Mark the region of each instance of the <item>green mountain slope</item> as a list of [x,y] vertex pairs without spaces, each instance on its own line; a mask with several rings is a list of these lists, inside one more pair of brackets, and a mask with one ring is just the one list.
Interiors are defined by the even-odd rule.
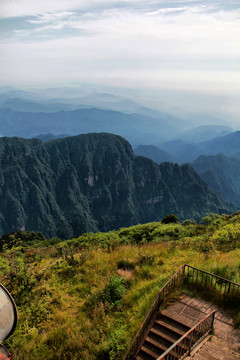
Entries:
[[240,206],[240,160],[234,158],[230,158],[222,154],[210,156],[201,156],[191,164],[195,170],[201,177],[205,181],[206,181],[211,188],[220,193],[225,200],[233,202]]
[[90,231],[104,231],[134,224],[157,220],[170,213],[176,214],[180,219],[191,218],[198,220],[207,212],[227,213],[235,208],[224,201],[221,197],[211,191],[190,166],[186,165],[181,167],[176,164],[165,163],[158,165],[147,158],[135,156],[129,143],[119,136],[103,133],[99,134],[89,134],[55,140],[44,143],[37,139],[28,140],[17,138],[0,138],[0,159],[1,163],[0,180],[0,233],[5,233],[18,228],[43,232],[47,237],[56,236],[64,238]]

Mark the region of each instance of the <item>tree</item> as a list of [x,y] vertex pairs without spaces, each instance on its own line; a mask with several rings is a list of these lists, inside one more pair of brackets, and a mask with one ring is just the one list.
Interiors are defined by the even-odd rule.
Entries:
[[174,223],[178,223],[178,219],[177,216],[173,215],[175,214],[171,214],[166,216],[160,221],[164,224]]

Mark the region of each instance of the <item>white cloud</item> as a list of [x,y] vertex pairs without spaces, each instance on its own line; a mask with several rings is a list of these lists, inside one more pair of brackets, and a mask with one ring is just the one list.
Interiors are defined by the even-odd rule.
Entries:
[[[74,81],[88,81],[113,85],[153,89],[165,89],[219,93],[232,95],[240,94],[239,63],[240,54],[238,45],[240,36],[239,11],[235,10],[228,11],[218,10],[208,5],[190,1],[172,1],[168,7],[164,8],[161,1],[129,1],[121,2],[122,6],[115,6],[118,1],[83,1],[75,0],[43,1],[24,0],[20,1],[2,0],[0,8],[7,4],[4,16],[17,14],[32,15],[26,19],[27,28],[17,27],[11,39],[5,37],[0,44],[1,59],[0,64],[2,82],[6,84],[23,83],[70,83]],[[138,6],[138,11],[132,9]]]
[[73,12],[58,12],[56,13],[45,13],[40,15],[34,19],[27,20],[29,23],[34,24],[44,24],[55,21],[60,21],[71,18],[74,14]]
[[[98,9],[125,8],[130,9],[132,8],[137,9],[148,9],[150,13],[154,14],[155,12],[164,13],[183,10],[188,6],[192,6],[197,5],[203,7],[209,7],[209,1],[203,0],[168,0],[170,1],[162,0],[87,0],[43,0],[39,1],[35,0],[1,0],[0,5],[0,18],[17,17],[32,16],[46,13],[65,12],[77,10],[86,11],[94,11]],[[226,7],[231,8],[232,6],[236,7],[237,1],[232,0],[228,0],[228,2],[221,0],[216,0],[213,5],[216,6],[224,5]],[[169,7],[165,7],[167,3]],[[154,9],[151,12],[150,9]]]
[[1,0],[0,7],[0,17],[7,18],[7,17],[32,16],[45,13],[54,12],[71,11],[75,9],[82,10],[90,9],[94,10],[100,8],[107,8],[127,6],[146,4],[149,3],[144,0],[140,1],[134,0],[89,0],[90,1],[82,0],[43,0],[39,1],[33,0]]
[[147,15],[152,16],[162,14],[172,13],[187,10],[188,7],[186,6],[182,7],[178,7],[162,8],[155,10],[151,12],[147,13]]

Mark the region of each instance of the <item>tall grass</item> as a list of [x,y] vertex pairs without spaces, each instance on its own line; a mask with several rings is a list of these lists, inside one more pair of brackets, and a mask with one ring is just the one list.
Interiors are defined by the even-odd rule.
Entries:
[[[152,223],[119,230],[115,232],[94,234],[86,234],[81,237],[63,242],[49,242],[37,247],[23,244],[3,249],[0,258],[0,280],[9,290],[16,301],[19,313],[19,319],[16,331],[5,343],[14,355],[15,360],[54,360],[63,359],[116,360],[121,358],[134,336],[160,288],[184,262],[207,271],[212,272],[236,282],[240,282],[240,250],[239,241],[236,236],[233,242],[226,237],[226,233],[235,234],[227,225],[240,224],[240,214],[233,217],[210,217],[201,226],[190,222],[183,225],[173,224]],[[221,228],[227,245],[222,248]],[[236,325],[240,324],[240,316],[235,313]]]

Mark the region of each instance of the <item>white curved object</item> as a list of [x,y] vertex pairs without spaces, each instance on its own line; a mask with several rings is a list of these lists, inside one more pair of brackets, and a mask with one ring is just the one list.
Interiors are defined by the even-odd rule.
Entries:
[[10,336],[14,331],[16,327],[17,321],[17,311],[15,303],[13,299],[8,291],[4,286],[0,284],[0,342],[1,342]]

